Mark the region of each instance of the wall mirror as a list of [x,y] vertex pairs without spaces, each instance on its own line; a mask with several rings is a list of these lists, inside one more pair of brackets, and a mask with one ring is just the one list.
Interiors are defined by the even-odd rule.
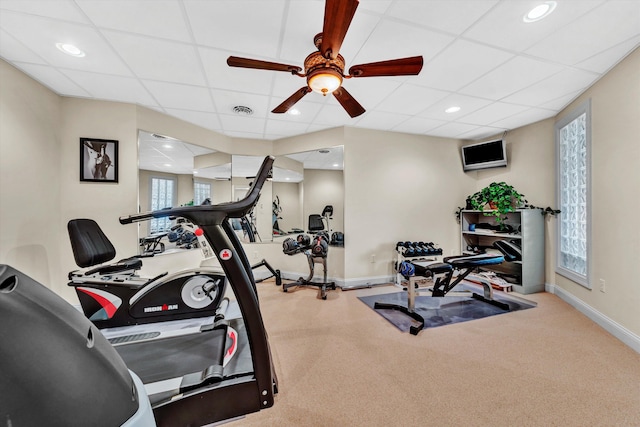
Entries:
[[[274,207],[273,222],[277,221],[277,227],[274,227],[274,236],[286,235],[303,231],[309,231],[309,216],[322,214],[325,207],[329,205],[333,207],[333,212],[329,220],[325,222],[325,227],[330,234],[335,231],[344,232],[344,174],[343,146],[332,147],[285,155],[277,158],[275,164],[279,166],[274,171],[273,193]],[[280,175],[282,179],[275,179]]]
[[[140,130],[138,135],[139,151],[139,207],[142,212],[170,207],[191,204],[200,204],[208,197],[213,204],[232,201],[231,168],[231,155],[196,145],[167,136]],[[141,223],[139,234],[141,238],[165,232],[175,224],[167,217]]]

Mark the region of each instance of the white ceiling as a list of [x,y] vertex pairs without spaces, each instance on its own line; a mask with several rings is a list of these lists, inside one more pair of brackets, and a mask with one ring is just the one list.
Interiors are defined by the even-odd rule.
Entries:
[[[419,76],[349,79],[343,84],[368,112],[352,120],[333,97],[310,93],[296,104],[300,116],[269,112],[305,84],[304,79],[282,72],[227,67],[226,58],[231,55],[301,66],[305,57],[314,50],[313,36],[322,30],[324,0],[0,0],[0,56],[60,95],[140,104],[229,136],[272,140],[344,125],[374,129],[466,139],[480,139],[553,116],[640,44],[640,0],[559,0],[556,10],[545,19],[528,25],[521,20],[524,14],[543,0],[361,0],[340,52],[346,59],[346,66],[416,55],[424,56],[425,65]],[[56,42],[73,43],[87,53],[84,58],[71,57],[55,49]],[[248,106],[255,112],[250,117],[233,114],[233,106]],[[448,114],[443,111],[452,104],[462,107],[458,113]]]

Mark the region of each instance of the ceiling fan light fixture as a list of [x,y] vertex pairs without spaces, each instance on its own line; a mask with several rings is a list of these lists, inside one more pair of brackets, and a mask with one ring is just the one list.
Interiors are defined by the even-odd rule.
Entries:
[[308,77],[307,81],[309,86],[312,90],[325,96],[330,93],[332,93],[340,87],[342,83],[342,75],[337,71],[330,68],[324,68],[322,69],[314,70]]

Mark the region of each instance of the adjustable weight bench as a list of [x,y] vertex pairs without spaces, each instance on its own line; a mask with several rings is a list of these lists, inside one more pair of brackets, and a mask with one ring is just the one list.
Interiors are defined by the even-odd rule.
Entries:
[[[424,327],[424,318],[415,311],[415,298],[418,291],[415,286],[417,281],[432,276],[433,286],[431,293],[433,297],[444,297],[473,271],[478,267],[499,264],[505,260],[502,255],[481,254],[479,255],[463,255],[447,257],[441,262],[432,263],[425,266],[416,263],[412,263],[416,274],[406,278],[410,281],[407,287],[408,295],[408,302],[406,307],[402,305],[378,302],[374,303],[374,309],[391,309],[403,312],[418,322],[418,326],[410,326],[410,334],[417,335]],[[482,281],[483,295],[472,293],[473,298],[486,302],[507,311],[510,309],[508,304],[494,299],[493,294],[493,289],[490,283]],[[452,276],[457,269],[458,273],[454,281]]]

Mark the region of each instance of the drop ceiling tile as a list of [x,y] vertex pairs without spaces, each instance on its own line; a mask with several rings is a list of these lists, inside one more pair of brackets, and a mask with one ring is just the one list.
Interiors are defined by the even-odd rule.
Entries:
[[[283,32],[282,43],[278,57],[285,63],[302,67],[305,57],[316,50],[313,40],[314,36],[322,31],[324,8],[324,2],[314,1],[296,1],[288,3],[286,18],[282,28]],[[348,32],[346,37],[350,37]]]
[[[460,94],[452,94],[430,106],[419,114],[420,117],[438,120],[446,122],[455,120],[460,117],[469,114],[493,103],[493,101],[480,98],[472,97]],[[445,112],[446,109],[453,106],[461,107],[459,111],[454,113],[449,113]]]
[[400,84],[397,80],[390,79],[382,77],[374,77],[372,78],[355,78],[347,80],[343,82],[343,87],[348,90],[351,95],[367,110],[375,108],[395,91],[399,88]]
[[472,113],[461,116],[458,121],[479,126],[493,123],[497,121],[529,109],[529,107],[519,105],[509,104],[501,102],[496,102],[488,106],[480,109]]
[[217,114],[209,112],[203,112],[183,110],[167,108],[166,110],[167,114],[176,117],[204,128],[216,131],[221,131],[222,127]]
[[266,118],[269,113],[270,115],[269,101],[269,97],[261,95],[240,93],[229,91],[214,89],[212,92],[217,111],[221,114],[235,114],[232,109],[236,106],[245,106],[252,109],[253,113],[250,117]]
[[128,77],[98,74],[74,70],[62,70],[60,71],[88,92],[93,97],[99,99],[145,105],[157,105],[156,101],[151,96],[143,85],[136,79]]
[[384,130],[390,130],[395,127],[406,121],[409,117],[406,115],[396,113],[372,111],[363,116],[354,126],[361,128]]
[[604,0],[559,1],[555,11],[544,19],[533,23],[525,23],[522,18],[535,6],[542,2],[534,1],[502,1],[497,6],[484,16],[463,35],[466,38],[498,47],[514,51],[528,48],[554,32],[568,25],[579,16],[601,4]]
[[253,134],[259,135],[263,133],[265,128],[265,119],[259,117],[243,116],[223,114],[219,114],[220,121],[222,126],[225,131],[240,132],[247,132]]
[[208,88],[171,83],[151,81],[146,80],[142,82],[144,85],[163,108],[168,108],[208,112],[214,112],[215,110]]
[[51,89],[59,95],[87,98],[91,95],[73,82],[66,76],[56,69],[37,64],[15,63],[16,66],[32,78]]
[[47,17],[72,22],[85,24],[89,21],[71,0],[49,0],[45,1],[5,0],[0,1],[0,10],[12,11],[39,16]]
[[538,108],[531,108],[506,118],[490,123],[491,126],[500,127],[507,129],[513,129],[556,116],[556,111]]
[[367,41],[352,60],[354,64],[361,64],[414,56],[422,55],[426,63],[453,41],[455,37],[411,25],[405,25],[394,20],[383,19],[377,26]]
[[302,123],[290,121],[278,120],[269,120],[266,125],[265,132],[267,134],[274,134],[281,135],[281,137],[287,137],[296,135],[300,135],[305,133],[308,127],[308,123]]
[[551,110],[558,111],[558,112],[579,96],[583,91],[582,89],[569,93],[545,103],[539,105],[539,107]]
[[458,138],[472,140],[479,140],[488,138],[505,132],[507,129],[496,127],[477,127],[477,128],[465,133],[458,135]]
[[418,84],[429,87],[453,91],[460,89],[501,64],[514,57],[512,53],[464,40],[458,39],[430,61],[426,62],[420,75],[416,76],[412,83]]
[[[413,1],[395,2],[388,12],[388,15],[396,18],[434,29],[457,35],[461,34],[472,24],[498,3],[498,0],[478,0],[470,2],[455,0],[431,0],[429,1]],[[464,13],[459,12],[463,9]]]
[[370,12],[378,14],[384,14],[389,8],[389,7],[393,2],[393,0],[367,0],[364,2],[360,2],[356,13],[363,13]]
[[281,0],[266,1],[262,0],[247,1],[243,0],[212,1],[185,0],[184,4],[196,43],[203,46],[222,47],[240,56],[247,55],[258,55],[262,57],[277,58],[279,41],[282,30],[285,2]]
[[478,126],[469,124],[450,122],[429,131],[429,135],[436,136],[452,138],[458,138],[459,135],[467,133],[472,131],[478,128]]
[[588,87],[600,76],[594,73],[575,69],[568,68],[522,90],[502,99],[505,102],[530,106],[536,106],[553,100],[559,97],[573,92],[582,88]]
[[[58,21],[34,16],[2,11],[0,15],[0,26],[8,33],[20,41],[23,45],[42,58],[51,66],[88,71],[99,72],[106,74],[131,75],[129,70],[97,31],[88,26],[70,23],[66,21]],[[80,58],[70,56],[57,49],[55,45],[60,42],[65,43],[72,43],[85,52],[87,56]]]
[[36,64],[46,65],[46,62],[40,57],[27,48],[14,37],[4,31],[0,31],[0,51],[2,58],[8,61],[24,62]]
[[448,91],[446,92],[409,84],[405,84],[381,102],[377,109],[382,111],[410,115],[414,115],[422,111],[449,95]]
[[321,126],[327,124],[326,128],[330,128],[342,126],[352,126],[358,121],[354,121],[338,103],[334,98],[331,103],[325,104],[316,116],[314,123]]
[[611,0],[599,6],[570,24],[564,26],[556,32],[525,51],[528,54],[569,65],[574,65],[583,61],[616,45],[640,34],[640,1]]
[[[280,121],[281,120],[294,123],[303,123],[306,127],[313,121],[315,117],[325,104],[309,102],[304,101],[313,94],[308,94],[307,96],[290,108],[288,112],[284,114],[277,114],[269,112],[268,114],[271,119]],[[280,103],[285,100],[271,96],[271,102],[269,106],[270,110],[274,108]],[[300,114],[296,115],[290,114],[292,110],[296,110]]]
[[525,88],[554,74],[562,70],[561,66],[539,61],[521,56],[517,56],[486,74],[460,90],[461,93],[482,98],[498,100]]
[[[173,0],[154,0],[151,8],[148,0],[112,0],[106,1],[84,0],[77,0],[76,3],[95,25],[101,28],[112,29],[166,39],[176,40],[186,42],[191,42],[189,30],[184,20],[180,3]],[[127,10],[126,14],[121,12]],[[170,25],[162,24],[171,23]]]
[[103,33],[118,53],[127,63],[138,78],[145,79],[204,86],[206,83],[197,53],[193,46],[180,43],[111,31],[103,31]]
[[392,128],[393,131],[408,133],[413,134],[423,134],[427,133],[432,129],[439,127],[446,123],[445,121],[439,120],[430,119],[421,117],[412,117],[408,119]]
[[575,66],[581,69],[603,74],[607,72],[628,54],[640,46],[640,35],[633,37],[632,38],[595,55],[577,64]]
[[[200,48],[198,49],[209,85],[214,88],[267,95],[271,92],[272,82],[275,73],[280,73],[273,71],[241,68],[228,66],[226,62],[230,54],[225,51],[207,48]],[[286,77],[292,78],[291,74],[286,74]],[[254,57],[254,59],[261,59],[265,60],[265,58]]]

